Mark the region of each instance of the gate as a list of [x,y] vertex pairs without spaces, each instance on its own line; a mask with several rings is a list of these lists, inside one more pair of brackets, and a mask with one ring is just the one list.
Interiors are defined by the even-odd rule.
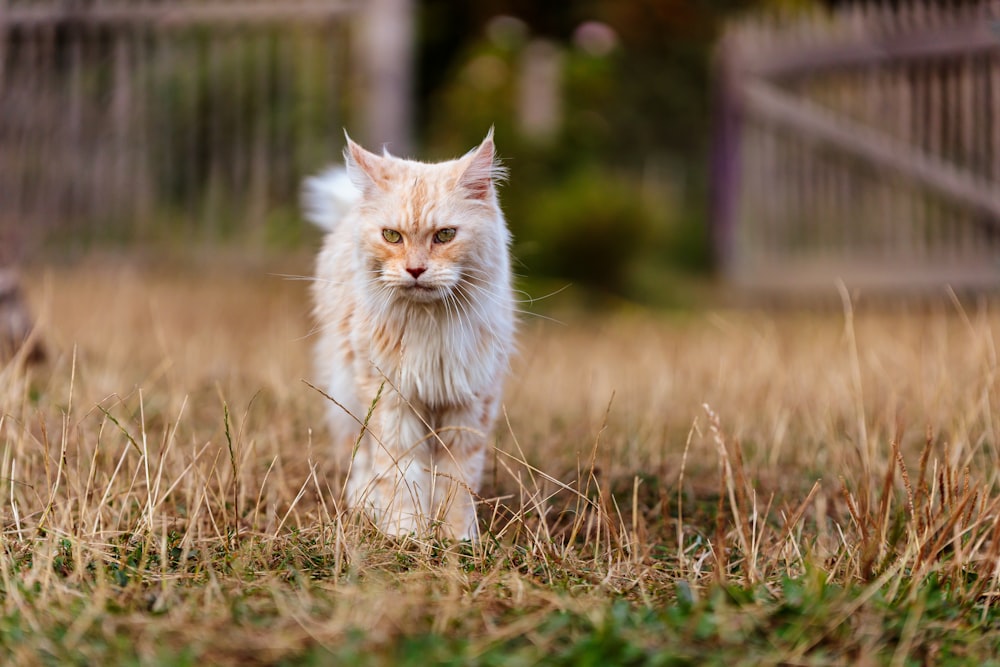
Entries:
[[769,290],[810,289],[833,285],[839,278],[852,285],[891,289],[951,285],[957,288],[1000,288],[1000,58],[1000,8],[993,2],[955,8],[928,0],[892,7],[858,7],[790,19],[748,19],[729,27],[717,51],[713,169],[713,243],[723,274],[737,286]]

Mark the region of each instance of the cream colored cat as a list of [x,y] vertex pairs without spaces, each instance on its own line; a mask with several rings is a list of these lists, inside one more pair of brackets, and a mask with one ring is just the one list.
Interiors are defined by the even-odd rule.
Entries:
[[[346,493],[352,506],[363,508],[383,531],[394,535],[440,533],[450,537],[475,539],[478,534],[473,496],[480,484],[490,432],[498,412],[515,326],[508,247],[511,238],[497,200],[496,182],[504,173],[495,160],[492,129],[480,146],[459,159],[432,165],[369,152],[347,138],[346,170],[336,168],[306,182],[305,201],[307,217],[329,230],[318,260],[313,292],[319,339],[316,349],[318,375],[323,389],[343,407],[331,404],[329,418],[339,455],[352,458]],[[378,396],[358,449],[353,451],[366,416]]]

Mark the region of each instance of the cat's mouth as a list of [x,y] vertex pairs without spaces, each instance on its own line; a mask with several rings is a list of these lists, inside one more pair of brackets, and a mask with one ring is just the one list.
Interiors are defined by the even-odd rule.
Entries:
[[401,292],[409,298],[420,301],[426,301],[433,300],[440,297],[441,291],[441,287],[415,282],[401,288]]

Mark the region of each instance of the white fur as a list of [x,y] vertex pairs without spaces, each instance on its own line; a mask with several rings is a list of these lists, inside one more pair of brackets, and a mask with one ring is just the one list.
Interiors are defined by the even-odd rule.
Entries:
[[[344,407],[330,405],[330,423],[335,441],[352,449],[360,431],[358,420],[364,419],[381,385],[383,392],[352,463],[347,488],[350,503],[368,510],[382,529],[394,534],[423,533],[438,524],[451,536],[473,539],[477,534],[473,497],[482,476],[489,429],[497,416],[515,328],[508,247],[510,238],[492,183],[501,172],[494,162],[491,134],[479,148],[457,160],[433,165],[371,154],[348,140],[348,170],[329,170],[306,184],[308,216],[329,230],[318,260],[314,286],[315,314],[321,333],[316,348],[317,369],[324,389]],[[431,236],[440,228],[458,228],[454,241],[435,245]],[[381,230],[398,228],[406,238],[405,244],[387,246]],[[418,278],[408,273],[408,267],[420,265],[426,269]]]
[[333,166],[313,177],[307,178],[303,184],[302,197],[302,205],[305,216],[310,222],[327,231],[333,231],[341,220],[347,216],[360,199],[360,192],[353,183],[345,168],[341,166]]

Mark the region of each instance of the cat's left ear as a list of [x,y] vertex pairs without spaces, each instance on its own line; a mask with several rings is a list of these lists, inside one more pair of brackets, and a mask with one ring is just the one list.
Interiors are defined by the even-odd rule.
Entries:
[[478,147],[462,158],[464,170],[458,181],[458,186],[466,191],[470,199],[487,200],[495,194],[494,181],[503,179],[505,175],[505,169],[496,161],[492,127],[486,137]]

